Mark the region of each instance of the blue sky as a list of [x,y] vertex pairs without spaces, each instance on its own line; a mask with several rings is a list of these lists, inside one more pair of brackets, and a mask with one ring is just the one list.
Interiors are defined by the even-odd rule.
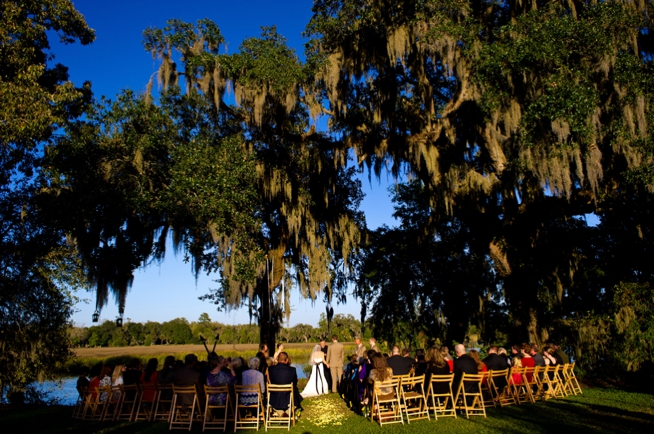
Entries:
[[[166,0],[114,0],[110,1],[76,0],[74,5],[84,15],[89,26],[96,30],[96,41],[88,46],[59,44],[55,38],[51,39],[51,47],[56,61],[69,67],[70,79],[77,85],[90,80],[97,99],[102,95],[114,99],[119,90],[128,88],[137,92],[143,92],[150,77],[158,65],[142,46],[142,31],[148,27],[164,27],[167,19],[176,18],[190,22],[205,18],[213,20],[219,27],[228,44],[227,53],[236,52],[243,38],[260,36],[261,26],[277,26],[278,32],[286,37],[302,59],[304,40],[301,33],[311,17],[312,0],[241,0],[237,1],[215,0],[174,1]],[[213,305],[196,299],[218,285],[213,281],[218,277],[202,275],[196,281],[190,265],[185,263],[168,248],[168,254],[161,265],[154,264],[136,271],[134,284],[127,298],[124,317],[139,322],[150,320],[163,322],[178,317],[196,321],[202,312],[207,312],[213,320],[230,324],[247,323],[249,319],[246,311],[217,312]],[[361,175],[366,196],[362,206],[369,228],[375,228],[383,224],[393,225],[392,208],[387,189],[393,182],[392,177],[369,181],[366,173]],[[293,311],[289,325],[304,323],[317,325],[319,314],[325,310],[323,302],[302,299],[297,292],[292,298]],[[90,326],[96,299],[92,293],[77,293],[79,297],[88,301],[79,303],[73,318],[76,324]],[[351,296],[348,303],[334,307],[335,313],[350,313],[359,318],[360,306]],[[111,297],[108,305],[101,312],[101,321],[115,318],[118,310]]]

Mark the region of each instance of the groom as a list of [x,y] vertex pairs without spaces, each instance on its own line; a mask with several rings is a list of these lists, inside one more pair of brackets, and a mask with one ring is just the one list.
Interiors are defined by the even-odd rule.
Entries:
[[344,357],[344,348],[342,344],[338,342],[337,336],[333,334],[332,339],[333,344],[329,346],[327,356],[327,364],[330,369],[332,381],[332,392],[337,394],[337,385],[341,375],[343,371]]

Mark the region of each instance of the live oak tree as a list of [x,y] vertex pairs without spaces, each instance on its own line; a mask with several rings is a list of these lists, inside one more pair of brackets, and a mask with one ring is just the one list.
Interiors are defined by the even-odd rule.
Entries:
[[57,35],[62,42],[87,44],[93,41],[94,33],[68,0],[10,1],[0,3],[0,349],[0,384],[3,400],[8,396],[20,400],[25,387],[32,380],[53,377],[59,364],[69,357],[67,326],[70,317],[73,299],[72,288],[84,285],[75,253],[66,243],[65,232],[51,222],[50,216],[43,212],[53,200],[48,191],[48,182],[42,171],[42,153],[52,145],[55,131],[80,115],[90,96],[89,85],[77,89],[69,81],[66,67],[53,63],[47,34]]
[[[114,102],[104,102],[88,113],[86,121],[71,125],[51,157],[51,174],[70,209],[78,210],[69,227],[98,295],[98,309],[102,307],[112,291],[121,307],[132,281],[132,271],[150,260],[162,259],[168,233],[194,264],[195,272],[220,273],[219,288],[207,297],[223,308],[247,305],[261,327],[261,340],[272,346],[283,315],[290,315],[290,287],[298,286],[302,295],[313,299],[322,294],[330,301],[334,292],[343,297],[349,254],[357,246],[362,215],[356,209],[361,198],[360,187],[347,165],[347,151],[311,125],[310,104],[304,98],[310,67],[303,65],[274,28],[265,28],[260,38],[245,39],[237,53],[230,55],[219,52],[223,39],[216,24],[204,19],[193,25],[172,19],[164,29],[149,29],[144,32],[144,47],[162,62],[157,73],[161,94],[156,105],[152,93],[154,75],[145,95],[139,96],[126,92]],[[224,94],[229,86],[233,88],[236,105]]]
[[[552,319],[587,315],[580,304],[568,301],[591,296],[575,275],[590,255],[587,226],[578,218],[593,212],[603,215],[621,211],[606,209],[619,201],[634,210],[651,200],[652,184],[651,35],[652,2],[610,1],[494,1],[436,0],[414,1],[354,0],[325,0],[314,3],[314,15],[307,28],[313,50],[308,62],[323,66],[315,76],[321,86],[332,131],[355,151],[359,162],[377,174],[386,166],[397,175],[405,169],[422,182],[430,197],[430,216],[423,229],[434,232],[448,218],[469,228],[474,242],[467,247],[473,255],[491,258],[510,320],[513,340],[547,341]],[[648,226],[640,219],[627,227],[647,246],[651,245]],[[606,306],[617,282],[606,279],[593,289]],[[652,280],[652,268],[645,265],[627,279]]]

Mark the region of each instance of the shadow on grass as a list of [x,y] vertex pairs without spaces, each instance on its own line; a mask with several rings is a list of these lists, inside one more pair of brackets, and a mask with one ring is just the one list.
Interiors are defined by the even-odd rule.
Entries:
[[[330,395],[320,400],[306,400],[305,412],[295,428],[290,431],[294,434],[386,433],[431,434],[435,432],[442,434],[465,432],[514,434],[535,433],[587,433],[600,431],[604,433],[654,432],[654,396],[647,394],[641,394],[609,389],[590,389],[582,395],[532,404],[488,409],[488,418],[481,417],[452,419],[424,420],[413,422],[409,425],[379,426],[360,416],[354,415],[336,395]],[[47,407],[24,406],[20,407],[0,406],[0,420],[3,427],[13,427],[12,432],[64,434],[108,433],[112,434],[155,433],[169,432],[166,422],[98,422],[71,420],[72,408],[59,406]],[[325,411],[341,414],[340,424],[323,424],[319,426],[311,422]],[[193,426],[193,432],[201,432],[201,424],[196,422]]]

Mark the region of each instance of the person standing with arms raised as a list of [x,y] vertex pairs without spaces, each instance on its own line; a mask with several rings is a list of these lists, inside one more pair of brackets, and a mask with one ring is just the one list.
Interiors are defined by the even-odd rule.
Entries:
[[338,382],[343,371],[344,359],[344,348],[342,344],[338,342],[337,335],[332,335],[332,345],[329,346],[327,356],[327,365],[329,366],[332,380],[332,392],[337,394],[337,388]]

